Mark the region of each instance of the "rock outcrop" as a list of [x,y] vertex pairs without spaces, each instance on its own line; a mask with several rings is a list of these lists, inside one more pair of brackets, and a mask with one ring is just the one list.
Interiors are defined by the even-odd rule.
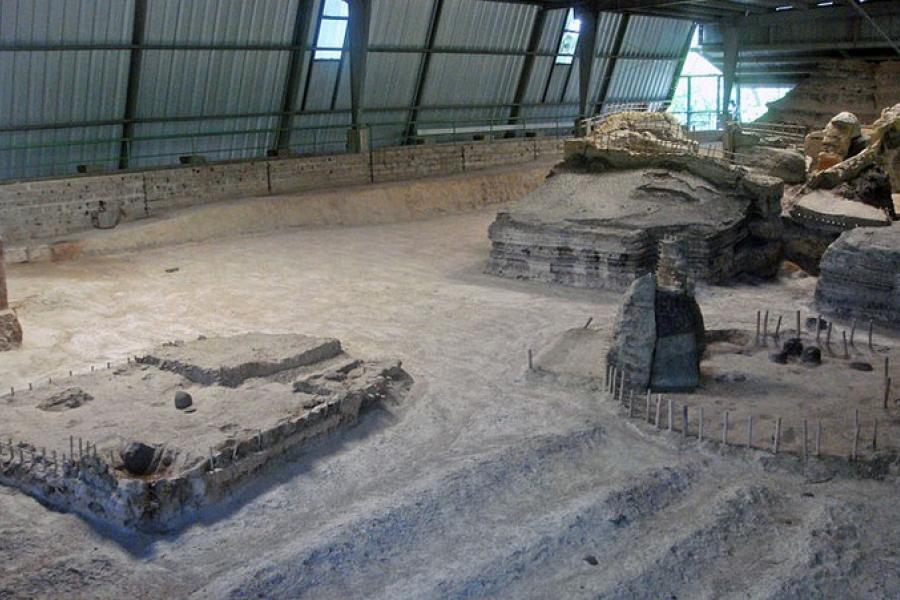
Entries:
[[528,194],[511,209],[499,213],[489,230],[492,248],[487,271],[501,276],[542,280],[576,286],[624,290],[637,278],[656,269],[658,242],[667,235],[676,235],[688,243],[689,270],[693,280],[718,284],[743,274],[766,277],[774,275],[781,257],[780,203],[783,190],[783,182],[717,160],[688,153],[644,153],[614,148],[599,148],[589,140],[571,140],[566,143],[566,158],[542,186]]
[[15,313],[10,310],[8,302],[8,295],[5,270],[5,261],[3,240],[0,237],[0,352],[7,351],[17,348],[21,345],[23,338],[23,334],[21,326]]
[[651,152],[670,151],[674,148],[692,152],[697,149],[698,143],[690,139],[685,130],[674,116],[666,112],[623,111],[604,115],[591,121],[591,128],[587,135],[587,140],[596,147],[609,147],[627,149],[637,152]]
[[890,227],[858,228],[844,233],[825,252],[821,262],[821,272],[816,291],[816,302],[823,312],[849,318],[874,321],[895,328],[900,328],[900,225],[896,224]]

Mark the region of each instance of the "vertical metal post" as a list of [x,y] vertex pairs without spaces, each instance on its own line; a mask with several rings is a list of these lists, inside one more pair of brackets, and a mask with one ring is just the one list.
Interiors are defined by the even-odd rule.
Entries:
[[129,64],[123,120],[122,137],[119,154],[119,169],[125,169],[129,168],[132,156],[131,144],[134,137],[134,120],[137,110],[141,69],[147,10],[147,0],[134,0],[132,36]]
[[444,0],[434,0],[424,50],[419,67],[415,92],[406,129],[406,144],[412,143],[418,128],[419,108],[421,103],[430,68],[431,59],[433,54],[434,43],[442,15]]
[[371,0],[349,0],[349,10],[348,29],[350,61],[351,128],[359,130],[363,123],[363,116],[365,83],[371,10]]
[[293,115],[299,92],[299,84],[303,66],[303,57],[313,15],[313,0],[298,0],[298,4],[294,22],[291,45],[293,46],[289,56],[282,98],[280,118],[274,145],[277,150],[284,151],[289,150]]
[[618,57],[621,52],[625,34],[628,28],[630,18],[630,14],[622,14],[620,18],[611,50],[611,56],[607,61],[605,70],[596,101],[596,110],[601,113],[605,109],[608,99],[610,86]]
[[[580,7],[575,8],[575,14],[581,23],[576,52],[579,68],[579,118],[590,118],[593,111],[589,110],[590,104],[590,81],[596,53],[596,47],[597,31],[600,12],[596,7]],[[626,19],[627,15],[621,18]]]
[[508,122],[509,126],[517,124],[521,115],[521,106],[524,101],[533,72],[536,59],[536,54],[540,48],[540,43],[546,20],[547,9],[539,7],[535,15],[530,34],[527,52],[518,81]]

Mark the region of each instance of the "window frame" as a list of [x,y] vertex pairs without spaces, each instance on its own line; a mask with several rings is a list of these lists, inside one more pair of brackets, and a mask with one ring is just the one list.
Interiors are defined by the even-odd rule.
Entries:
[[[338,12],[342,12],[346,14],[328,14],[327,9],[329,4],[329,0],[322,0],[315,42],[313,49],[313,61],[330,62],[341,61],[346,47],[349,24],[349,5],[347,0],[332,0],[343,4],[344,10]],[[322,40],[323,26],[326,22],[331,23],[343,23],[343,32],[342,41],[339,48],[337,47],[322,44]]]
[[[575,18],[574,8],[569,8],[560,38],[556,56],[554,62],[555,65],[572,65],[577,52],[578,44],[580,37],[580,30],[581,24],[580,20]],[[573,40],[571,48],[571,52],[565,51],[563,48],[567,38]]]

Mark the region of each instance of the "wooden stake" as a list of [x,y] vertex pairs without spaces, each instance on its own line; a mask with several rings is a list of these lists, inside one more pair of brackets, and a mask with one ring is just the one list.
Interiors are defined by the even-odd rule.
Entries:
[[584,326],[584,329],[586,329],[589,327],[593,320],[593,317],[589,317],[587,321]]
[[849,341],[851,346],[855,345],[854,344],[855,332],[857,323],[856,319],[852,319],[851,330],[850,339]]
[[816,432],[815,437],[815,447],[814,451],[816,457],[820,456],[821,444],[822,425],[821,420],[817,420]]
[[822,318],[821,314],[817,316],[817,318],[815,327],[816,329],[816,345],[818,346],[820,343],[820,332],[821,328]]
[[727,437],[729,416],[729,412],[727,409],[724,413],[723,418],[722,441],[722,445],[727,445]]
[[776,418],[774,439],[773,442],[773,454],[777,455],[778,451],[781,431],[781,417]]
[[808,454],[808,423],[805,418],[802,423],[803,429],[803,437],[802,446],[803,460],[804,464],[807,460]]
[[611,366],[607,364],[607,366],[604,377],[604,391],[608,391],[610,375]]
[[797,337],[800,338],[801,336],[801,327],[800,323],[801,319],[801,311],[797,309],[796,314],[796,323]]
[[854,417],[853,446],[852,447],[851,459],[855,461],[857,458],[857,453],[859,437],[860,430],[859,423],[859,410],[855,408]]
[[848,342],[847,341],[846,330],[842,330],[842,336],[844,352],[844,359],[849,358]]
[[830,345],[832,333],[832,323],[829,323],[828,326],[826,336],[826,346],[830,348]]
[[873,433],[872,448],[873,450],[877,450],[877,440],[878,426],[878,422],[877,418],[875,418],[873,424]]
[[757,345],[759,344],[760,336],[760,328],[761,316],[761,312],[758,310],[756,314],[756,341]]
[[667,418],[668,431],[671,432],[673,431],[673,399],[669,397],[668,402],[668,420]]
[[891,388],[892,378],[888,377],[885,381],[884,391],[883,408],[888,409],[889,400]]
[[684,439],[688,437],[689,422],[688,419],[689,415],[688,414],[688,406],[685,404],[682,409],[683,431],[682,431]]
[[868,347],[871,351],[873,348],[873,329],[874,325],[873,321],[870,320],[868,330]]
[[648,388],[646,396],[646,420],[648,423],[652,422],[651,407],[651,390]]
[[533,351],[530,349],[528,349],[527,354],[528,364],[528,368],[529,370],[533,370]]
[[747,431],[747,447],[752,449],[753,431],[753,417],[751,414],[748,418]]
[[703,408],[704,407],[700,406],[698,412],[698,443],[702,443],[703,439],[703,433],[704,433],[703,429],[704,425],[703,412]]
[[763,328],[763,333],[762,337],[764,345],[767,345],[768,329],[769,312],[770,311],[766,310],[764,315]]
[[776,326],[773,338],[779,338],[779,334],[782,321],[782,317],[780,314],[778,317]]
[[656,429],[660,429],[661,408],[661,404],[662,398],[661,394],[658,394],[656,402],[655,425]]

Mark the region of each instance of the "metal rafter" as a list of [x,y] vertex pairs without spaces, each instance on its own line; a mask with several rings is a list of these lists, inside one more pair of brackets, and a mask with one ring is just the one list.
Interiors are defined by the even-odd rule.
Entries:
[[614,58],[610,58],[607,63],[600,89],[597,96],[596,109],[602,112],[609,98],[609,91],[611,82],[617,62],[617,58],[620,54],[630,19],[629,14],[624,14],[620,19],[615,35],[612,52]]
[[508,124],[512,125],[516,123],[520,116],[520,106],[523,101],[533,74],[536,58],[546,21],[547,10],[544,8],[539,8],[534,18],[529,38],[528,47],[528,53],[524,61],[523,66],[518,81],[513,101],[514,105],[510,114],[510,118]]

